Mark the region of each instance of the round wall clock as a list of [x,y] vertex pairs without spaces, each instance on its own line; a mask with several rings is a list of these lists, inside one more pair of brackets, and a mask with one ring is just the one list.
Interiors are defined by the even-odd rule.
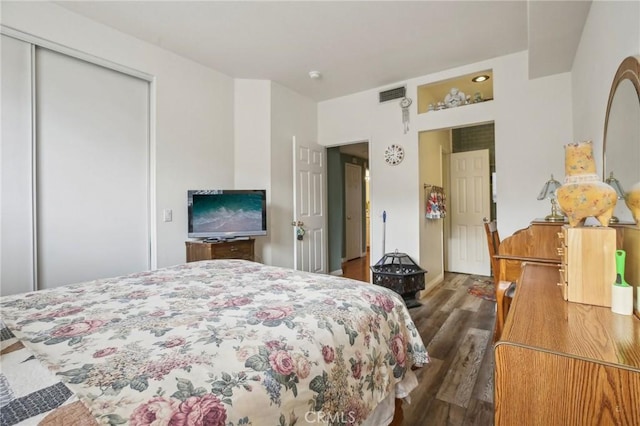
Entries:
[[401,145],[392,144],[386,148],[384,155],[385,155],[385,161],[390,165],[397,165],[403,160],[404,156],[404,150]]

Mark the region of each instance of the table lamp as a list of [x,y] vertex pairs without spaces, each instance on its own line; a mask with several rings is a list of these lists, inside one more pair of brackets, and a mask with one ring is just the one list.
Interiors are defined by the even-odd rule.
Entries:
[[[624,191],[621,186],[618,180],[614,176],[612,171],[609,177],[605,179],[605,183],[611,186],[616,192],[618,200],[624,199]],[[610,224],[618,223],[619,219],[613,215],[609,221]]]
[[555,191],[562,185],[558,181],[554,179],[553,174],[552,174],[550,179],[545,183],[537,198],[539,200],[550,199],[552,208],[551,214],[546,216],[545,219],[547,221],[557,222],[565,220],[564,216],[558,213],[558,204],[557,206]]

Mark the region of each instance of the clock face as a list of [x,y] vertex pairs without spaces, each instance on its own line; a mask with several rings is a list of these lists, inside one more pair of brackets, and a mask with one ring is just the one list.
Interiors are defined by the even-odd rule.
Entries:
[[385,152],[385,160],[388,164],[393,165],[397,165],[403,160],[404,156],[404,149],[399,145],[393,144],[388,146]]
[[402,108],[407,108],[411,105],[412,101],[410,98],[406,98],[405,96],[400,102],[401,109]]

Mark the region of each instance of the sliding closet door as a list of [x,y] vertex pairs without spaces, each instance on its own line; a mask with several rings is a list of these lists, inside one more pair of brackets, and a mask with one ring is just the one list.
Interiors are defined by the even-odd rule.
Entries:
[[34,290],[34,251],[32,193],[32,135],[31,44],[6,36],[1,34],[1,84],[2,104],[1,112],[0,215],[0,295],[9,295]]
[[148,168],[149,164],[148,124],[149,120],[149,82],[41,48],[36,49],[36,179],[38,287],[42,289],[104,277],[110,277],[150,269]]

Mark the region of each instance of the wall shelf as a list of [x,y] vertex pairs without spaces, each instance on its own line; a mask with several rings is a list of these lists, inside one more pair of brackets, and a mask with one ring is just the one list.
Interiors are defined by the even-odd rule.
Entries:
[[[456,88],[466,96],[470,98],[470,104],[479,103],[474,101],[476,94],[479,94],[483,102],[493,100],[493,70],[483,70],[458,77],[418,86],[417,92],[418,104],[418,114],[438,111],[438,103],[444,103],[446,97],[450,92],[452,88]],[[488,75],[489,79],[476,83],[471,80],[478,75]],[[429,104],[433,106],[433,110],[430,110]],[[444,109],[454,109],[452,108],[441,108]],[[459,106],[465,106],[464,104]]]

